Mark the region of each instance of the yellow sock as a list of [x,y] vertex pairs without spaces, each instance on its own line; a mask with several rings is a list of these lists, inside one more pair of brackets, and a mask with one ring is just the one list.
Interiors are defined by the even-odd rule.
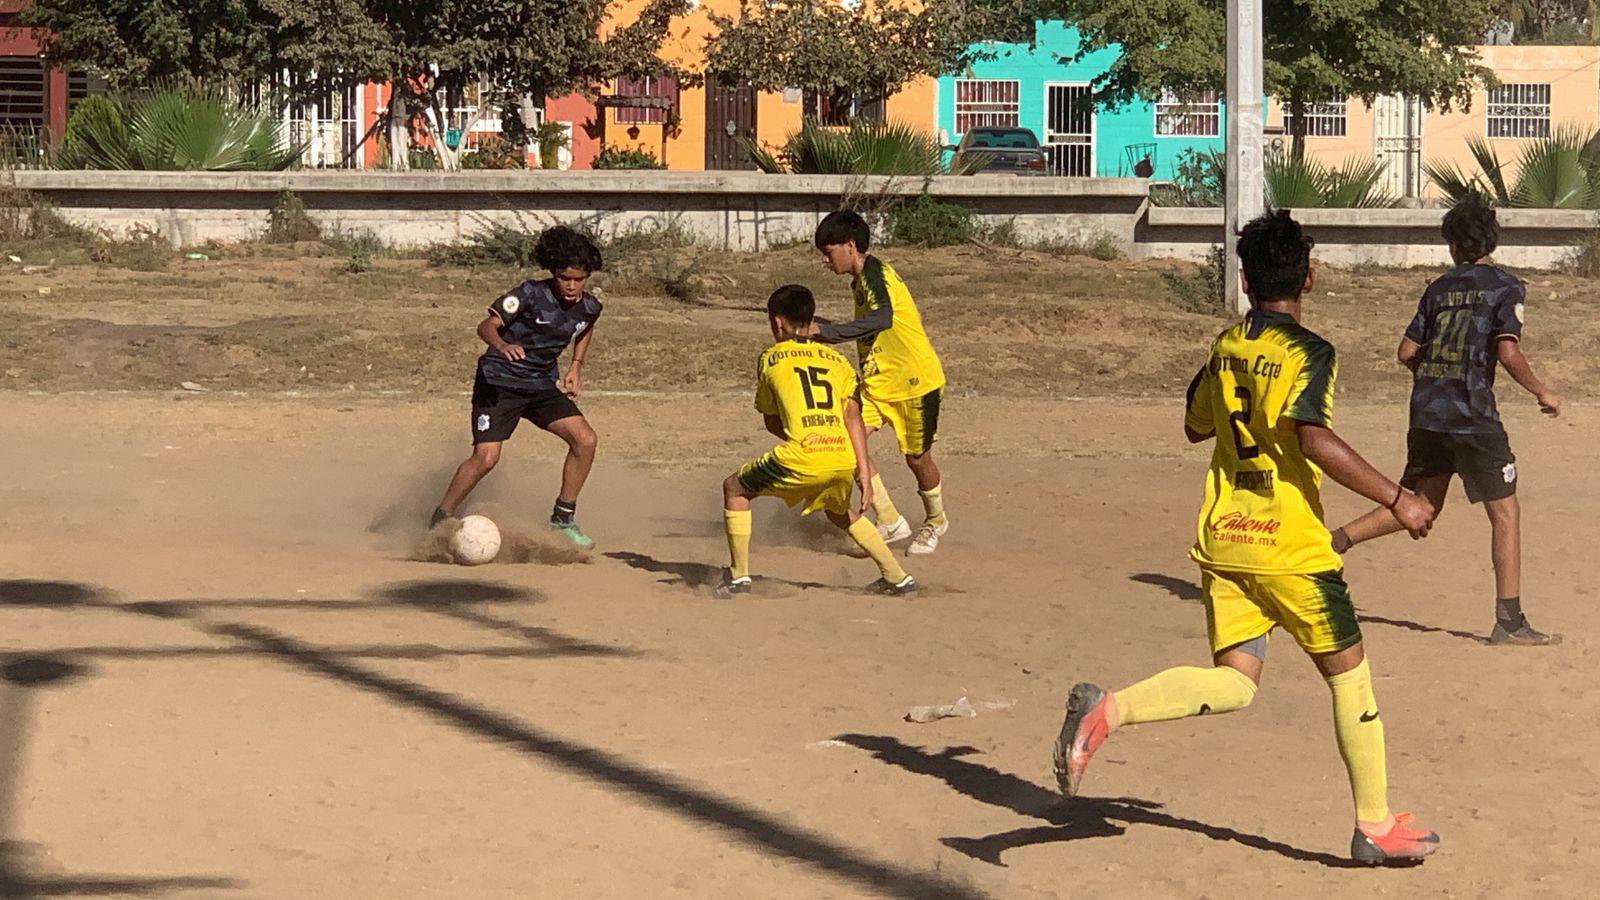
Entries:
[[733,579],[749,577],[749,547],[752,529],[751,523],[752,515],[750,510],[724,510],[725,527],[730,555],[730,574]]
[[1231,712],[1249,706],[1258,688],[1251,680],[1238,670],[1225,666],[1207,668],[1184,666],[1169,669],[1115,693],[1118,722],[1113,726],[1170,720],[1193,716]]
[[891,551],[873,524],[864,518],[859,518],[848,527],[849,534],[868,554],[878,566],[883,577],[892,583],[899,585],[908,575],[899,564]]
[[942,501],[942,483],[926,491],[919,490],[919,494],[922,499],[926,514],[926,524],[933,525],[942,525],[946,522]]
[[1332,692],[1336,740],[1349,774],[1358,822],[1381,823],[1389,818],[1384,730],[1372,689],[1371,676],[1368,662],[1364,659],[1355,669],[1325,679]]
[[873,495],[872,504],[878,524],[890,525],[898,521],[902,517],[895,506],[888,491],[884,485],[880,475],[875,473],[871,480]]

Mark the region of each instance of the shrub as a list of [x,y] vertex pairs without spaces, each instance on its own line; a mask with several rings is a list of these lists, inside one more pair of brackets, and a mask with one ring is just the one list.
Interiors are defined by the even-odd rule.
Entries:
[[269,211],[267,229],[263,239],[270,244],[279,244],[321,240],[323,231],[307,214],[302,200],[292,191],[286,190],[279,193]]
[[596,157],[593,164],[593,169],[614,169],[661,170],[667,167],[648,151],[638,149],[620,149],[606,146]]
[[36,194],[28,190],[10,185],[0,185],[0,241],[12,242],[60,239],[90,245],[95,239],[94,233],[88,229],[70,223],[63,219],[57,211]]
[[171,243],[157,231],[142,224],[135,224],[124,239],[116,240],[103,236],[97,239],[90,253],[90,259],[95,262],[140,271],[154,271],[165,269],[174,255],[174,249]]
[[526,168],[526,157],[521,147],[496,135],[483,136],[475,152],[462,155],[460,166],[464,169],[504,170]]
[[979,233],[975,215],[969,208],[939,200],[924,192],[911,201],[890,206],[885,213],[890,239],[896,243],[940,247],[971,242]]
[[1561,271],[1581,277],[1593,279],[1600,278],[1600,230],[1590,230],[1573,247],[1569,256],[1563,260],[1559,267]]
[[797,132],[790,135],[783,147],[772,151],[747,138],[740,143],[759,170],[769,173],[932,176],[950,173],[945,163],[944,149],[936,134],[905,125],[864,121],[855,122],[845,129],[826,127],[808,118]]
[[1174,296],[1180,309],[1190,312],[1208,315],[1224,315],[1227,311],[1225,292],[1225,274],[1227,261],[1225,249],[1219,245],[1213,245],[1208,252],[1204,263],[1198,272],[1162,272],[1162,277]]
[[54,163],[60,169],[202,170],[211,171],[274,171],[288,168],[300,158],[306,144],[285,145],[282,122],[272,110],[246,102],[225,87],[195,84],[182,80],[166,82],[146,91],[123,95],[89,96],[75,110]]

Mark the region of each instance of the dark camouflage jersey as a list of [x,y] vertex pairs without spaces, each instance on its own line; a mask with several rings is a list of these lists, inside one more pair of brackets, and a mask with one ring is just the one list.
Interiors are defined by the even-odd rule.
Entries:
[[1502,428],[1493,390],[1497,363],[1496,346],[1501,338],[1520,339],[1525,298],[1525,284],[1512,274],[1491,265],[1462,264],[1433,281],[1425,291],[1405,337],[1421,346],[1410,405],[1410,424],[1413,429],[1451,433],[1494,432]]
[[560,379],[558,359],[561,353],[597,321],[602,309],[600,301],[586,292],[575,304],[564,304],[558,297],[549,280],[525,281],[489,306],[489,312],[503,323],[501,336],[506,342],[522,346],[527,356],[519,361],[508,360],[496,349],[489,347],[479,359],[478,368],[485,380],[494,385],[525,391],[555,388]]

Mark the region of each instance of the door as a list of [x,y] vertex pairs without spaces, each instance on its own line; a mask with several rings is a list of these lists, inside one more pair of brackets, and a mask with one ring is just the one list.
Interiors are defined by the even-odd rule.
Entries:
[[755,166],[739,139],[755,140],[756,135],[756,93],[753,87],[727,84],[713,76],[706,81],[706,170],[752,170]]
[[1374,104],[1374,153],[1377,160],[1384,165],[1384,173],[1378,185],[1394,197],[1420,197],[1422,190],[1422,126],[1423,109],[1419,98],[1400,95],[1379,95]]
[[1091,177],[1094,173],[1094,108],[1091,96],[1092,88],[1087,84],[1053,84],[1046,84],[1046,125],[1043,140],[1048,158],[1048,170],[1051,175],[1074,177]]

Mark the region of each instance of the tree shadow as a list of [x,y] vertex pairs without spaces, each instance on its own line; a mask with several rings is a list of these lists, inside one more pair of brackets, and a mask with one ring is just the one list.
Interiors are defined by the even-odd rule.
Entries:
[[[1470,632],[1428,625],[1409,620],[1374,615],[1363,612],[1358,610],[1358,620],[1364,624],[1374,624],[1400,628],[1418,633],[1446,635],[1479,644],[1487,644],[1487,638]],[[1192,582],[1181,578],[1155,573],[1139,573],[1129,576],[1129,580],[1163,588],[1179,600],[1188,601],[1200,601],[1204,597],[1201,588]]]
[[[713,588],[720,584],[724,571],[723,567],[703,563],[686,561],[662,561],[641,553],[626,551],[616,551],[602,554],[608,558],[616,559],[633,568],[656,574],[665,574],[668,578],[658,579],[661,584],[697,590]],[[800,590],[817,589],[838,589],[834,586],[816,582],[808,582],[762,576],[756,576],[755,583],[767,582],[779,584]]]
[[1306,850],[1265,837],[1165,813],[1161,804],[1134,798],[1062,798],[1058,793],[1012,774],[960,758],[980,752],[971,746],[956,746],[932,753],[889,736],[846,734],[835,739],[872,753],[873,758],[913,773],[936,778],[958,792],[978,801],[1041,820],[1047,824],[978,837],[946,837],[940,842],[968,856],[993,865],[1003,866],[1004,851],[1034,845],[1122,835],[1130,825],[1148,825],[1190,832],[1215,841],[1235,843],[1300,862],[1316,863],[1331,868],[1363,867],[1360,863],[1330,854]]
[[25,579],[2,579],[0,583],[0,605],[26,607],[59,608],[102,604],[109,600],[110,595],[94,586],[73,582]]
[[643,655],[638,651],[589,641],[569,636],[550,628],[529,625],[480,611],[473,605],[488,602],[542,602],[543,596],[531,590],[481,582],[446,581],[410,581],[388,586],[375,593],[378,598],[418,607],[432,613],[513,636],[564,655],[629,657]]

